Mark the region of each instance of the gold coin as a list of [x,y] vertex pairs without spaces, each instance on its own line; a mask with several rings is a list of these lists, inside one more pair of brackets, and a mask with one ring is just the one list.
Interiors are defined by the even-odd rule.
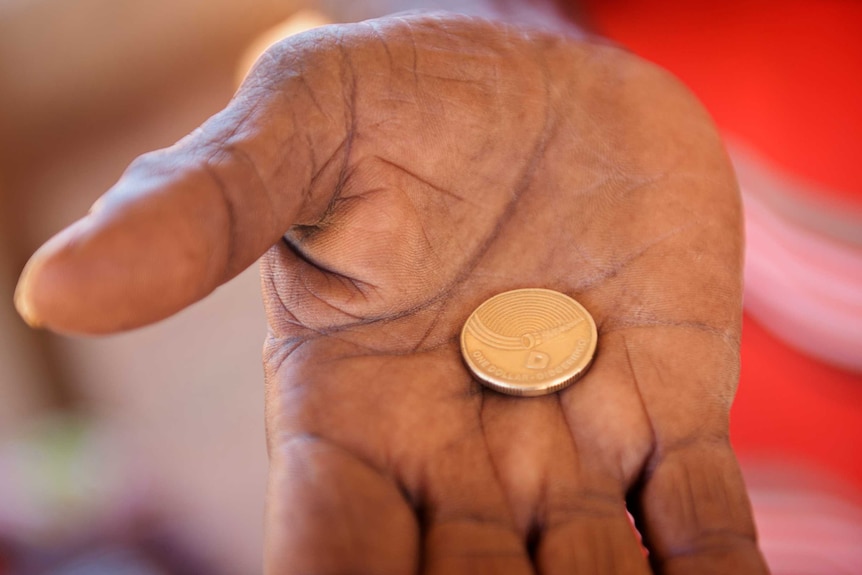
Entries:
[[589,312],[579,303],[564,294],[548,289],[529,288],[510,291],[499,294],[482,303],[469,317],[461,333],[461,351],[468,368],[483,384],[502,393],[521,396],[537,396],[553,393],[573,383],[587,371],[593,359],[597,344],[597,328]]

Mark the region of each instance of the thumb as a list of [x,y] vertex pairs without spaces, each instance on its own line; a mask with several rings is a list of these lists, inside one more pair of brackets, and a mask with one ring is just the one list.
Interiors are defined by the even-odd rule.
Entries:
[[324,30],[279,45],[264,57],[227,108],[173,147],[144,155],[132,163],[118,183],[99,200],[88,215],[51,239],[31,258],[20,279],[15,298],[17,308],[29,324],[64,332],[96,334],[135,328],[164,318],[199,300],[250,265],[293,224],[314,224],[325,210],[348,156],[347,132],[349,108],[345,103],[341,50],[328,48]]

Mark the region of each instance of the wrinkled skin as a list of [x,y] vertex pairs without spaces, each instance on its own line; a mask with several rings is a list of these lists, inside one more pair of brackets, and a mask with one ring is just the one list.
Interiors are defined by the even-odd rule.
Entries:
[[[452,15],[400,17],[325,29],[285,41],[266,54],[229,107],[175,147],[140,158],[86,218],[50,242],[33,258],[19,289],[19,308],[32,322],[63,331],[106,333],[158,320],[201,298],[270,248],[262,261],[263,291],[271,330],[265,348],[268,441],[271,463],[267,518],[266,572],[291,573],[764,573],[745,491],[728,439],[728,415],[738,376],[741,299],[741,215],[734,177],[712,124],[690,94],[667,74],[614,47]],[[457,336],[470,311],[493,294],[520,287],[548,287],[574,296],[592,313],[599,327],[598,357],[586,377],[558,394],[528,399],[499,395],[473,381],[460,358]],[[625,511],[627,501],[651,554],[646,559]]]

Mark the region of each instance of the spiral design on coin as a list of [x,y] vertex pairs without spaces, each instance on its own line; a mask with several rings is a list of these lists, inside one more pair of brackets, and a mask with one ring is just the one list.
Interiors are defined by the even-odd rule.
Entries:
[[547,290],[542,293],[542,297],[536,297],[536,292],[532,290],[518,290],[514,292],[506,292],[507,297],[494,297],[482,304],[470,321],[476,320],[486,326],[489,331],[501,336],[520,337],[525,334],[544,332],[565,324],[581,321],[582,317],[576,308],[571,304],[572,300],[563,294]]

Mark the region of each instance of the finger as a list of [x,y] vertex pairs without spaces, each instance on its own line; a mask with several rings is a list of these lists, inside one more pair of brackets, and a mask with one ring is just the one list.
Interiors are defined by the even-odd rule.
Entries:
[[715,573],[758,574],[769,572],[757,546],[755,528],[743,480],[729,442],[725,440],[698,440],[681,444],[673,448],[658,451],[648,471],[639,497],[641,522],[653,565],[658,573],[669,575],[693,573]]
[[[543,575],[594,573],[599,575],[649,573],[649,568],[626,511],[624,469],[625,451],[636,446],[638,436],[620,438],[605,418],[623,419],[635,430],[638,422],[607,391],[619,383],[613,379],[612,354],[607,353],[597,358],[598,378],[585,378],[561,394],[523,400],[492,396],[484,399],[488,408],[495,407],[496,416],[483,424],[490,433],[488,441],[503,478],[519,478],[506,484],[506,493],[514,508],[529,510],[529,515],[518,522],[531,534],[529,539],[536,568]],[[608,413],[604,412],[605,403],[612,406]]]
[[728,413],[738,377],[738,347],[727,331],[700,326],[696,328],[659,328],[620,330],[629,370],[649,416],[655,440],[655,449],[649,457],[631,496],[638,525],[645,539],[655,571],[666,574],[691,573],[764,573],[768,571],[757,547],[755,528],[743,480],[728,438]]
[[582,491],[571,498],[566,505],[559,505],[549,517],[536,550],[536,562],[541,575],[561,575],[575,573],[587,573],[599,575],[632,574],[650,574],[650,569],[626,510],[622,496],[596,491]]
[[313,437],[298,437],[271,449],[272,459],[267,503],[266,528],[265,572],[274,575],[308,574],[368,573],[414,574],[418,568],[419,528],[414,514],[394,482],[363,461],[342,448]]
[[524,545],[506,522],[498,518],[480,515],[474,516],[463,514],[436,521],[430,527],[426,535],[425,546],[427,557],[423,573],[430,575],[528,575],[534,572]]
[[437,457],[425,481],[424,506],[424,564],[422,572],[427,575],[528,575],[534,573],[526,546],[524,534],[518,531],[482,436],[478,434],[463,439]]
[[[565,414],[567,430],[577,446],[577,459],[571,466],[573,475],[567,485],[552,483],[545,490],[545,510],[535,556],[540,573],[550,575],[574,573],[619,574],[650,574],[649,565],[625,507],[625,494],[641,470],[644,460],[652,450],[652,435],[648,420],[629,372],[625,346],[611,334],[604,337],[603,345],[586,377],[558,394],[560,404]],[[558,470],[552,476],[561,479],[565,477],[565,470]]]
[[347,154],[347,116],[338,53],[319,32],[317,41],[306,40],[284,46],[254,71],[229,106],[191,135],[169,149],[145,155],[134,162],[119,181],[96,205],[90,214],[48,242],[33,257],[21,277],[15,301],[22,315],[31,323],[62,331],[100,333],[135,327],[161,319],[198,300],[251,264],[294,223],[315,223],[325,209]]

